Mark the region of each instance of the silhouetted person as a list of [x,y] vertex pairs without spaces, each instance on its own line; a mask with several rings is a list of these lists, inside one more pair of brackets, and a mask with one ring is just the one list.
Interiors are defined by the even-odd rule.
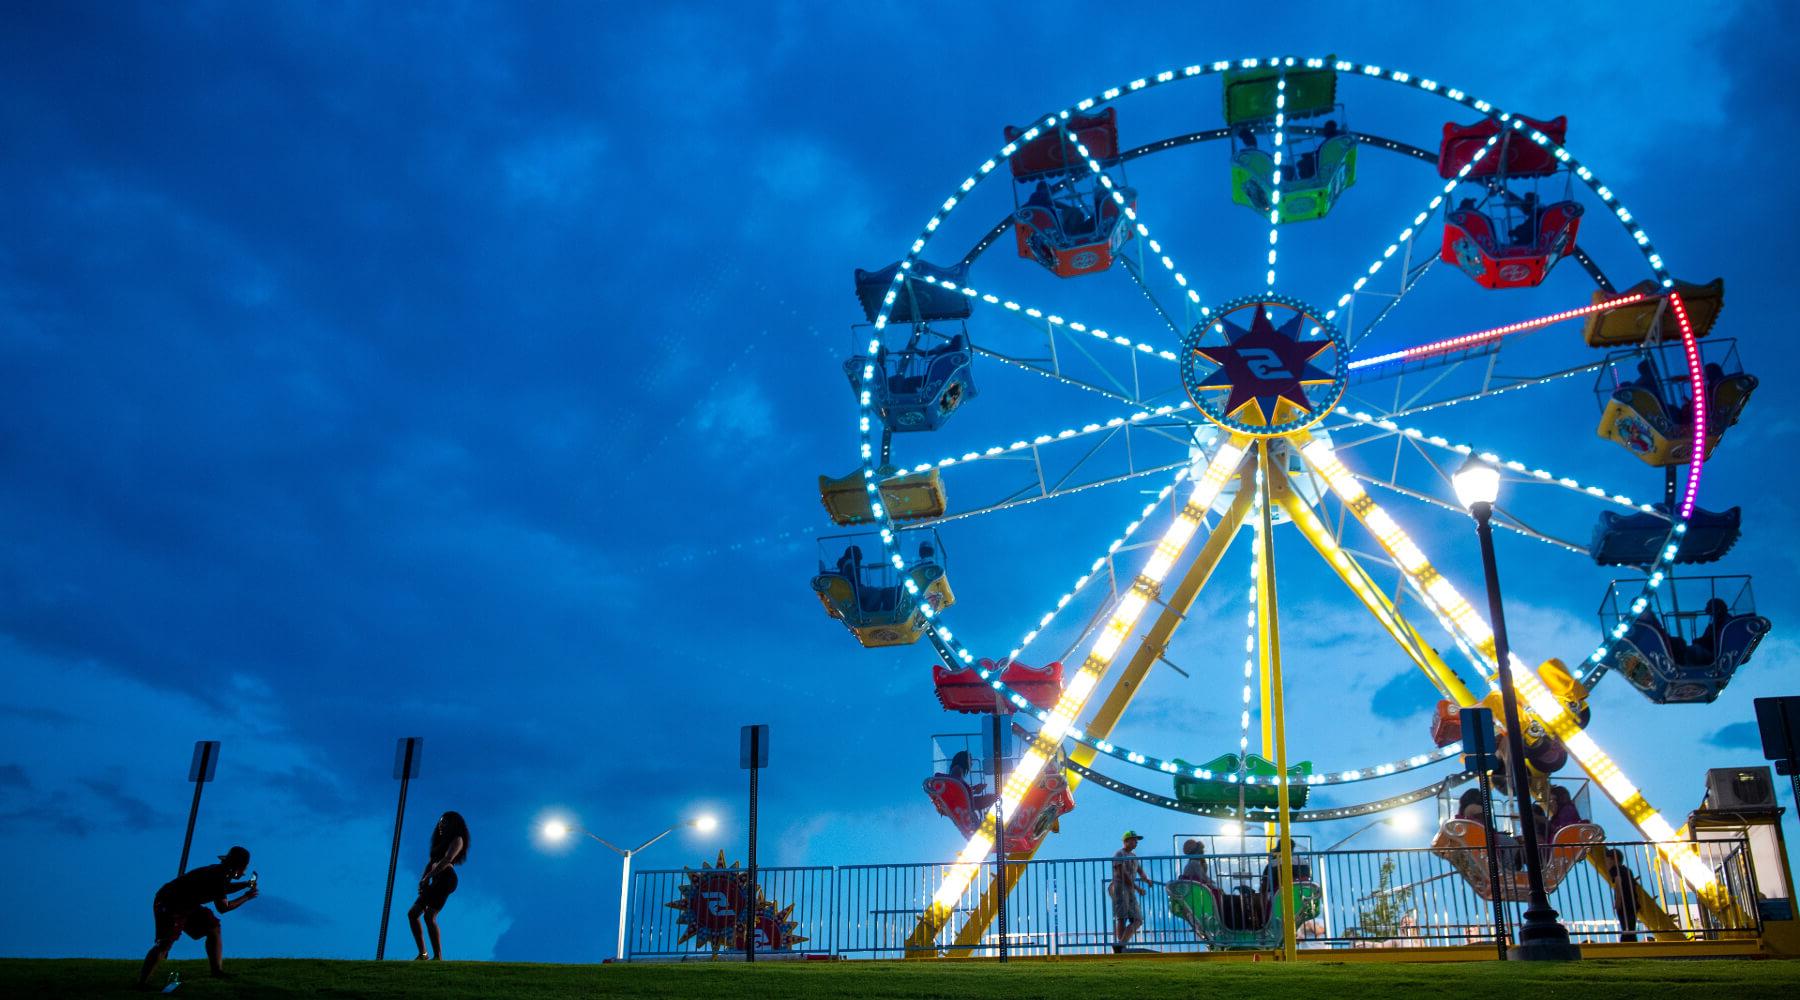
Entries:
[[1612,885],[1614,911],[1620,923],[1622,942],[1636,942],[1638,880],[1625,863],[1623,853],[1614,847],[1605,851],[1605,862],[1606,872]]
[[1713,597],[1706,604],[1704,609],[1709,623],[1700,636],[1689,646],[1686,662],[1692,665],[1710,665],[1716,660],[1719,650],[1719,639],[1723,629],[1730,618],[1729,606],[1721,599]]
[[1205,855],[1205,844],[1198,839],[1189,839],[1183,843],[1183,854],[1188,857],[1177,880],[1193,882],[1216,888]]
[[[148,987],[151,974],[183,933],[196,940],[204,938],[211,975],[223,978],[221,925],[218,915],[234,910],[259,894],[254,880],[239,882],[250,861],[249,851],[240,846],[234,846],[214,864],[193,869],[162,885],[153,898],[155,942],[145,957],[138,981],[139,988]],[[228,899],[231,893],[248,890],[235,899]],[[217,914],[207,908],[209,901],[217,910]]]
[[1329,139],[1338,135],[1340,131],[1339,126],[1335,119],[1329,119],[1325,124],[1323,128],[1322,134],[1324,138]]
[[1237,130],[1237,137],[1245,149],[1257,149],[1257,140],[1254,132],[1246,126]]
[[440,931],[436,918],[459,883],[455,868],[466,860],[470,840],[468,827],[463,817],[457,811],[448,811],[442,814],[431,835],[429,861],[421,876],[418,896],[408,912],[410,927],[418,949],[415,960],[427,960],[425,942],[421,927],[421,918],[429,933],[433,960],[442,959]]
[[964,750],[956,753],[952,758],[949,765],[949,776],[963,783],[968,789],[971,809],[976,815],[985,812],[998,800],[998,794],[986,792],[986,783],[971,783],[969,779],[972,768],[970,753]]

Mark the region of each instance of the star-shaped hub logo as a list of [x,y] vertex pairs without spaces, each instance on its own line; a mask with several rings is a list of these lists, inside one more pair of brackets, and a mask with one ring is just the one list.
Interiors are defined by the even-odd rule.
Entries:
[[1277,436],[1301,430],[1321,419],[1342,396],[1346,383],[1348,351],[1338,330],[1318,311],[1294,298],[1270,293],[1227,301],[1206,323],[1193,329],[1183,340],[1182,381],[1191,401],[1209,419],[1230,431],[1257,437]]

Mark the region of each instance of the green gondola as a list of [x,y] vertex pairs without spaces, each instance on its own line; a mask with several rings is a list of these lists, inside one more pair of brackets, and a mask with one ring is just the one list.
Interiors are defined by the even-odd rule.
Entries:
[[[1276,113],[1279,78],[1285,73],[1287,99],[1285,112],[1289,118],[1308,116],[1327,112],[1336,104],[1335,86],[1337,73],[1331,68],[1279,67],[1264,65],[1256,68],[1229,70],[1224,73],[1224,111],[1227,124],[1231,126],[1273,118]],[[1324,60],[1329,67],[1333,60]]]
[[[1175,797],[1181,802],[1195,805],[1236,807],[1242,791],[1242,801],[1247,808],[1277,808],[1278,787],[1273,783],[1279,772],[1275,764],[1255,754],[1248,755],[1243,766],[1245,778],[1252,779],[1245,783],[1236,782],[1240,763],[1238,754],[1229,753],[1197,766],[1178,759],[1174,762],[1181,770],[1175,776]],[[1307,781],[1313,770],[1311,761],[1301,761],[1290,767],[1287,773],[1291,809],[1304,806],[1309,788]]]
[[[1165,885],[1171,914],[1189,924],[1200,938],[1216,949],[1265,949],[1279,946],[1283,940],[1287,909],[1286,902],[1277,891],[1268,900],[1252,895],[1248,900],[1227,896],[1215,888],[1199,882],[1176,880]],[[1320,887],[1311,881],[1296,881],[1293,886],[1298,919],[1295,926],[1302,925],[1320,915],[1322,897]]]

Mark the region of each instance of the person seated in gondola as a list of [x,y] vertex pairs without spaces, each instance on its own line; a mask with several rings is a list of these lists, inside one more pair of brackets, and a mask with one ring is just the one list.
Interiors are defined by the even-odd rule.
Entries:
[[1709,666],[1714,662],[1719,652],[1719,637],[1725,625],[1731,617],[1728,605],[1721,599],[1714,597],[1704,606],[1709,623],[1700,636],[1688,646],[1684,660],[1688,665]]
[[1000,797],[994,793],[986,792],[986,783],[970,783],[969,778],[972,767],[970,754],[967,750],[958,751],[950,760],[948,775],[968,787],[971,810],[976,814],[985,813]]
[[861,585],[860,572],[862,552],[859,546],[849,545],[836,563],[837,572],[848,581],[854,594],[860,597]]
[[1538,197],[1535,192],[1528,192],[1516,205],[1524,215],[1522,221],[1510,231],[1510,247],[1524,247],[1534,245],[1537,237],[1537,223],[1539,212]]
[[1182,849],[1183,853],[1189,859],[1185,862],[1177,881],[1194,882],[1217,890],[1217,886],[1212,878],[1205,855],[1205,844],[1197,838],[1191,838],[1184,842]]
[[[1259,880],[1259,890],[1265,900],[1273,898],[1273,894],[1279,890],[1280,866],[1280,849],[1270,853]],[[1290,839],[1286,845],[1292,859],[1291,874],[1293,882],[1311,881],[1312,876],[1310,863],[1302,860],[1300,856],[1295,850]]]
[[1059,222],[1065,235],[1074,236],[1083,235],[1095,228],[1095,216],[1090,216],[1078,201],[1070,200],[1061,207],[1059,214]]
[[1551,787],[1551,797],[1556,810],[1549,817],[1548,828],[1549,837],[1553,840],[1559,830],[1585,821],[1579,812],[1567,787],[1559,784]]
[[1025,203],[1028,207],[1034,206],[1048,209],[1052,207],[1052,201],[1048,184],[1045,180],[1039,180]]
[[1479,788],[1469,788],[1460,796],[1456,818],[1478,822],[1484,817],[1481,793]]
[[1321,142],[1299,157],[1296,168],[1299,179],[1307,180],[1316,179],[1321,152],[1326,142],[1340,134],[1339,126],[1334,118],[1326,122],[1319,133]]
[[1236,134],[1242,145],[1247,149],[1257,149],[1257,143],[1256,134],[1247,126],[1239,128]]

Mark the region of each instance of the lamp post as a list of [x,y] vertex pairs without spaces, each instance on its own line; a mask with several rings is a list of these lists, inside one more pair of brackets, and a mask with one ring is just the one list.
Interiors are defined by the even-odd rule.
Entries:
[[1405,833],[1415,832],[1418,827],[1418,817],[1412,813],[1406,812],[1378,818],[1360,828],[1326,848],[1321,853],[1328,853],[1336,850],[1362,834],[1378,826],[1385,825]]
[[1500,484],[1499,470],[1491,464],[1472,455],[1451,478],[1456,495],[1475,520],[1482,553],[1510,757],[1510,779],[1520,814],[1519,820],[1529,887],[1529,902],[1518,931],[1518,943],[1508,951],[1511,958],[1527,960],[1572,960],[1580,958],[1579,946],[1573,944],[1549,902],[1543,880],[1536,827],[1525,807],[1529,797],[1523,735],[1512,674],[1490,519]]
[[632,858],[682,827],[690,827],[704,833],[717,828],[717,819],[709,815],[702,815],[677,822],[635,848],[622,848],[578,825],[564,820],[549,820],[542,825],[542,833],[546,840],[555,843],[563,841],[572,833],[579,833],[621,855],[622,866],[618,931],[615,958],[620,961],[624,960],[629,884]]

